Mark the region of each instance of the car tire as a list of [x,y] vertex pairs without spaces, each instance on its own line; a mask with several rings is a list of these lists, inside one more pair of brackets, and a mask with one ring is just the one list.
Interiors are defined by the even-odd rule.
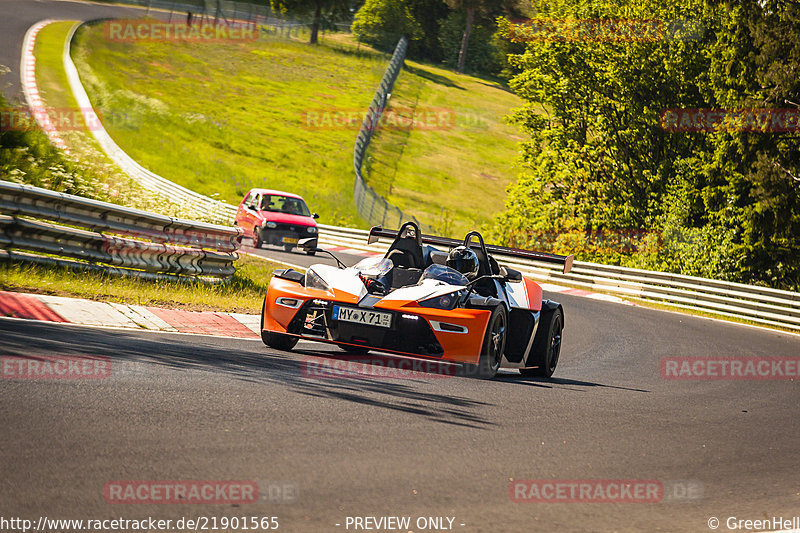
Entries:
[[293,336],[266,331],[264,329],[264,316],[266,308],[266,295],[262,306],[261,319],[261,326],[260,324],[262,342],[266,345],[272,348],[284,351],[291,351],[297,343],[299,339]]
[[563,326],[563,310],[559,307],[552,311],[542,313],[542,327],[537,329],[531,353],[526,364],[535,368],[519,369],[522,375],[548,378],[552,376],[557,366],[560,354]]
[[293,245],[284,245],[284,249],[287,253],[292,251],[294,247]]
[[252,245],[256,248],[261,248],[263,244],[263,239],[261,233],[261,228],[255,227],[257,228],[254,228],[253,238],[254,244]]
[[469,365],[468,370],[468,374],[479,379],[490,379],[495,377],[499,369],[501,363],[507,336],[508,318],[508,314],[504,305],[498,305],[492,311],[487,327],[482,346],[482,351],[477,365]]
[[316,253],[316,251],[307,251],[306,254],[310,256],[314,256]]
[[266,331],[262,331],[262,342],[271,348],[283,351],[290,351],[294,348],[298,341],[298,337]]

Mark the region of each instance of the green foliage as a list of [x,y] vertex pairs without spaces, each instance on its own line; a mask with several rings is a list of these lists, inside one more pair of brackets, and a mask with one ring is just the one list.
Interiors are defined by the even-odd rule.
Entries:
[[411,42],[406,57],[422,60],[431,63],[439,63],[444,55],[440,43],[439,34],[442,22],[451,11],[447,4],[441,0],[407,0],[412,15],[419,24],[422,32],[420,39]]
[[495,59],[492,66],[496,69],[492,73],[502,78],[507,80],[520,73],[509,61],[510,56],[524,53],[525,49],[525,45],[519,42],[515,42],[505,36],[509,33],[509,27],[511,23],[507,17],[497,17],[495,22],[496,28],[490,40],[490,45],[494,50]]
[[[747,0],[715,4],[694,0],[677,5],[649,2],[633,5],[609,3],[580,4],[564,1],[534,7],[542,18],[600,19],[605,18],[692,20],[705,30],[702,34],[665,32],[664,38],[609,42],[573,39],[529,41],[524,53],[512,55],[510,63],[519,73],[511,81],[512,88],[529,103],[512,117],[531,138],[523,146],[524,171],[509,191],[506,211],[496,219],[495,238],[507,242],[514,240],[559,251],[576,251],[578,258],[793,288],[800,286],[800,198],[798,132],[669,132],[660,126],[660,112],[673,108],[752,108],[785,106],[783,99],[797,101],[800,46],[793,37],[800,28],[797,6],[776,1],[765,4]],[[543,230],[588,236],[597,231],[618,234],[635,229],[646,233],[633,249],[610,251],[563,239],[535,242]],[[513,35],[509,28],[501,28],[510,39]]]
[[[499,72],[501,66],[499,53],[493,43],[493,29],[491,25],[473,24],[468,45],[465,72],[482,73],[492,73]],[[443,54],[443,63],[450,68],[456,68],[466,21],[466,13],[461,9],[460,11],[454,11],[443,21],[439,34],[439,38]]]
[[387,51],[392,50],[401,36],[405,35],[410,41],[419,40],[422,36],[422,28],[413,16],[406,0],[367,0],[356,14],[352,27],[353,33],[359,41],[373,46],[379,49]]
[[[22,184],[27,184],[76,195],[88,197],[105,199],[100,180],[95,176],[81,168],[74,162],[64,157],[62,153],[51,144],[44,133],[36,128],[24,131],[8,130],[0,130],[0,179]],[[0,109],[5,109],[8,105],[0,94]]]
[[346,0],[270,0],[271,8],[276,11],[303,20],[308,20],[308,26],[310,30],[309,44],[318,44],[318,32],[323,27],[330,27],[335,21],[348,19],[350,14],[350,3]]

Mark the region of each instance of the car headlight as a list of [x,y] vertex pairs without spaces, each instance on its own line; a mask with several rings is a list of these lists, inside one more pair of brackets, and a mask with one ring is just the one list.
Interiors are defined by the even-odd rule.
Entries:
[[330,291],[330,287],[321,276],[320,276],[311,268],[306,271],[305,284],[306,288],[312,288],[317,289],[328,292]]
[[440,309],[445,310],[450,310],[454,309],[461,297],[462,291],[458,291],[432,298],[426,299],[419,302],[419,305],[423,307]]
[[315,234],[317,232],[317,228],[315,227],[308,227],[307,229],[308,233]]
[[274,229],[277,227],[277,223],[276,223],[272,221],[268,221],[265,223],[265,227],[272,229]]

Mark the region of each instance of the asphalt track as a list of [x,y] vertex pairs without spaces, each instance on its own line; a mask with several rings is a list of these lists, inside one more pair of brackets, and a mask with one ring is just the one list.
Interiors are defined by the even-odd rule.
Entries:
[[[314,264],[322,263],[333,266],[337,265],[336,261],[326,253],[320,252],[312,257],[297,249],[288,252],[279,247],[265,245],[259,249],[252,248],[252,241],[249,239],[244,239],[241,250],[247,253],[253,254],[289,265],[301,268],[306,268]],[[351,253],[336,251],[335,256],[347,266],[353,266],[367,256],[355,253]]]
[[56,19],[77,20],[104,17],[139,17],[144,12],[139,9],[85,2],[28,0],[0,0],[0,64],[9,68],[10,72],[0,78],[0,89],[10,101],[24,102],[21,89],[19,69],[22,43],[26,32],[30,26],[44,19]]
[[[89,355],[111,357],[112,373],[108,379],[71,381],[0,380],[0,516],[80,518],[278,515],[283,531],[342,531],[346,516],[371,515],[456,516],[459,531],[703,531],[710,516],[753,518],[798,515],[798,381],[678,381],[661,379],[660,358],[677,355],[717,356],[792,355],[800,354],[800,337],[660,311],[560,295],[566,310],[567,326],[558,378],[548,381],[505,374],[493,382],[431,374],[430,379],[317,379],[303,376],[304,356],[341,356],[337,348],[303,342],[293,354],[273,351],[256,341],[87,328],[0,319],[0,344],[3,355]],[[109,480],[278,480],[296,485],[299,494],[295,503],[240,505],[114,505],[105,502],[102,489]],[[507,492],[510,479],[607,479],[684,480],[702,484],[702,498],[680,503],[512,503]]]
[[[660,359],[672,356],[797,356],[800,352],[799,336],[694,317],[564,295],[550,295],[565,304],[566,326],[561,362],[554,380],[523,378],[510,372],[491,382],[435,375],[414,379],[318,379],[302,375],[304,356],[340,357],[338,349],[304,342],[292,353],[275,352],[257,341],[92,328],[0,319],[0,356],[85,355],[110,357],[112,376],[97,380],[0,380],[0,517],[96,518],[279,516],[281,531],[345,531],[346,516],[455,516],[454,530],[468,532],[539,531],[709,531],[707,519],[731,517],[754,519],[800,516],[799,382],[795,381],[674,381],[661,378]],[[251,480],[290,483],[299,489],[294,503],[260,503],[236,505],[123,505],[106,503],[103,486],[111,480]],[[508,496],[511,479],[617,479],[679,481],[703,488],[689,501],[649,503],[513,503]],[[10,33],[43,17],[77,18],[83,3],[0,1],[2,50],[7,53]],[[260,253],[301,265],[312,259],[264,248]],[[4,16],[13,8],[16,26]]]

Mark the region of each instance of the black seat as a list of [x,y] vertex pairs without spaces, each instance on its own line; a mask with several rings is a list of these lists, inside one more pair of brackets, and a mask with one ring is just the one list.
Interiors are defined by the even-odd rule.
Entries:
[[422,249],[421,233],[417,225],[412,222],[406,222],[400,229],[394,241],[390,247],[385,257],[393,262],[395,267],[399,267],[421,269],[425,268],[425,262]]

